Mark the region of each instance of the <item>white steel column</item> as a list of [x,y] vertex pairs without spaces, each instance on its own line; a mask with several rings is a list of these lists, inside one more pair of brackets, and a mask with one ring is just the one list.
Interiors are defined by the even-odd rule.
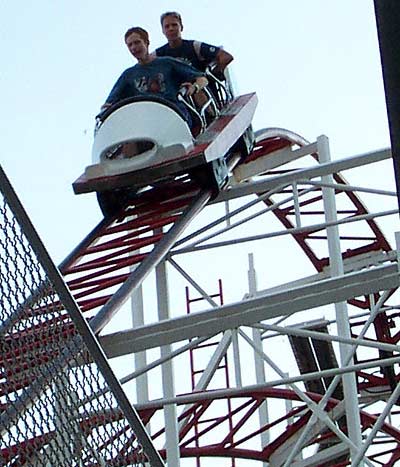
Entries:
[[[249,266],[248,275],[249,293],[250,297],[255,297],[257,290],[257,280],[256,271],[254,265],[254,257],[253,253],[248,254]],[[254,352],[254,360],[256,380],[257,384],[262,384],[266,382],[265,373],[264,361],[258,353]],[[258,412],[260,427],[261,428],[269,423],[268,402],[266,398],[264,402],[259,408]],[[252,336],[255,347],[262,351],[262,333],[261,329],[253,328],[252,331]],[[260,436],[261,444],[263,448],[270,443],[270,432],[268,430],[262,432]],[[263,462],[263,467],[267,467],[268,463]]]
[[[144,325],[144,317],[143,296],[142,285],[132,294],[131,301],[131,312],[133,329],[134,328]],[[135,379],[136,389],[136,395],[138,403],[145,402],[149,400],[148,374],[146,372]],[[147,360],[146,351],[134,352],[135,372],[147,366]]]
[[301,216],[299,204],[299,193],[298,186],[297,182],[293,182],[293,195],[294,207],[296,223],[296,227],[299,228],[301,227]]
[[[357,448],[362,445],[361,427],[356,379],[354,373],[347,373],[342,376],[347,425],[349,438]],[[327,234],[330,264],[330,273],[332,277],[344,275],[343,263],[340,245],[340,239],[338,225],[327,227]],[[347,338],[351,337],[347,304],[346,302],[335,303],[335,305],[338,335]],[[328,223],[337,221],[337,212],[334,188],[322,188],[323,199],[325,214],[325,218]],[[329,145],[329,139],[324,135],[317,138],[317,144],[320,163],[327,163],[331,162]],[[345,365],[347,355],[351,352],[352,348],[349,344],[339,343],[341,366]],[[331,174],[320,177],[324,183],[333,183],[333,176]],[[351,452],[351,459],[356,458],[357,451],[354,447]],[[354,362],[352,358],[347,364],[353,366]]]
[[242,380],[240,354],[239,347],[238,334],[237,329],[233,329],[232,332],[232,343],[234,359],[235,379],[236,386],[240,388],[242,387]]
[[[167,465],[171,467],[180,467],[179,442],[176,405],[171,403],[170,405],[165,406],[164,410],[166,438]],[[158,311],[158,317],[160,321],[166,320],[170,318],[169,305],[169,299],[167,277],[166,261],[162,261],[156,268],[157,297]],[[173,368],[172,360],[167,360],[162,366],[162,375],[163,397],[167,398],[171,398],[175,396]],[[162,358],[171,354],[171,345],[164,345],[160,350]]]
[[[142,285],[140,285],[133,293],[130,300],[131,310],[132,327],[136,328],[144,325],[144,316],[143,293]],[[135,382],[136,394],[137,403],[142,403],[148,401],[149,397],[148,374],[146,372],[136,378]],[[135,372],[147,366],[147,358],[146,351],[139,352],[135,352],[134,354]],[[130,253],[130,255],[140,254],[140,248]],[[130,268],[131,271],[135,270],[138,266],[134,266]],[[136,216],[132,216],[131,219],[134,220]]]

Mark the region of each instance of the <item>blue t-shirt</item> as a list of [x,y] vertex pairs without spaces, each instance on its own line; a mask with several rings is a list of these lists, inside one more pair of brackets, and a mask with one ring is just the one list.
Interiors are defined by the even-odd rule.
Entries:
[[170,57],[158,57],[147,64],[137,64],[130,68],[124,71],[115,84],[106,100],[106,103],[113,104],[123,99],[136,96],[155,96],[163,98],[178,106],[182,111],[190,124],[190,116],[185,106],[177,100],[177,93],[180,88],[182,83],[194,81],[197,77],[204,76],[204,74],[185,63]]
[[158,57],[173,57],[191,65],[195,68],[199,70],[205,71],[206,67],[212,62],[215,61],[220,48],[206,43],[183,39],[181,45],[178,47],[170,47],[168,43],[161,47],[156,49],[155,52]]

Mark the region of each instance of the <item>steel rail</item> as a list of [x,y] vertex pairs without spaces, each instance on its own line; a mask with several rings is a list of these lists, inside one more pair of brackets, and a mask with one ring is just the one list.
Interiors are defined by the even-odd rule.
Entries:
[[163,237],[150,253],[129,276],[120,288],[116,291],[108,302],[104,305],[90,322],[90,326],[95,334],[99,333],[104,327],[109,322],[119,309],[128,299],[132,293],[143,281],[153,269],[157,265],[164,259],[178,238],[188,225],[197,215],[209,201],[212,195],[212,191],[208,189],[200,192],[191,204]]

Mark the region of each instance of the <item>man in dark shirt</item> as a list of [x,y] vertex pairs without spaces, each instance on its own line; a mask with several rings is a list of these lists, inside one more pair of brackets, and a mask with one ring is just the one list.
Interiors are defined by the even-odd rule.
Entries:
[[219,47],[202,42],[190,40],[186,40],[182,38],[183,23],[180,14],[176,12],[167,12],[162,14],[160,19],[163,33],[169,42],[161,47],[155,50],[155,55],[160,57],[163,56],[168,56],[180,59],[185,62],[193,66],[199,70],[204,71],[210,63],[215,62],[216,66],[215,72],[219,78],[223,78],[223,73],[227,65],[233,60],[233,56]]
[[[187,87],[187,95],[194,95],[207,85],[208,81],[202,72],[176,59],[169,57],[157,57],[149,54],[149,37],[147,31],[139,27],[131,27],[125,34],[125,42],[131,54],[137,59],[138,63],[124,71],[115,84],[101,109],[103,111],[112,105],[126,98],[137,96],[157,96],[165,99],[178,107],[182,112],[189,126],[191,126],[191,119],[186,107],[177,99],[177,93],[181,87]],[[100,207],[105,216],[114,215],[126,202],[126,196],[130,196],[130,191],[122,190],[97,192],[97,196]],[[132,156],[137,154],[136,142],[123,144],[123,154]]]
[[166,99],[180,108],[190,126],[191,123],[190,116],[186,108],[177,98],[178,90],[182,87],[186,87],[189,96],[198,92],[209,83],[203,73],[180,61],[170,57],[156,57],[149,53],[149,37],[147,31],[139,27],[132,27],[125,34],[125,42],[132,55],[137,59],[138,63],[123,72],[113,87],[102,108],[103,111],[113,104],[125,98],[137,96],[157,96]]

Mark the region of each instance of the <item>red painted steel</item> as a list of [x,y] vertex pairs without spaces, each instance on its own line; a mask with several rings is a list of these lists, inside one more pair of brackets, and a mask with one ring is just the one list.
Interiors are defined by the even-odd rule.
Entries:
[[[182,458],[215,457],[255,460],[269,462],[278,454],[288,449],[311,417],[311,411],[294,392],[288,389],[271,388],[257,391],[243,391],[240,395],[230,396],[234,418],[232,427],[228,428],[229,415],[224,412],[220,413],[215,404],[219,397],[209,398],[213,391],[206,391],[201,398],[180,415],[179,421],[187,419],[179,434],[180,454]],[[378,432],[386,437],[384,444],[377,438],[367,456],[372,457],[384,467],[391,467],[400,457],[400,430],[389,424],[384,424]],[[290,412],[271,421],[260,429],[254,421],[255,412],[266,399],[271,403],[280,400],[292,401],[295,405]],[[44,436],[33,438],[19,445],[9,447],[1,453],[5,459],[12,459],[20,453],[27,453],[30,446],[42,446],[50,442],[56,432],[51,432]],[[324,427],[314,432],[308,443],[310,448],[336,441],[335,435]],[[96,416],[80,421],[81,430],[89,436],[93,427],[110,422],[110,418],[106,415]],[[146,424],[157,418],[163,409],[162,405],[154,403],[151,409],[139,411],[142,420]],[[378,417],[361,411],[362,432],[366,434]],[[152,434],[153,443],[160,445],[160,453],[165,457],[165,452],[162,446],[165,433],[164,429],[159,429]],[[264,429],[274,433],[269,443],[262,448],[257,446],[258,437]],[[107,465],[118,466],[127,465],[121,459],[123,447]],[[329,414],[339,404],[338,400],[330,399],[324,408]],[[315,393],[305,393],[308,397],[317,404],[323,396]],[[350,465],[349,461],[339,460],[330,464],[331,466]],[[204,419],[205,426],[195,435],[194,428]],[[211,444],[209,440],[210,434],[212,439]]]
[[[162,186],[157,186],[135,198],[133,204],[113,218],[102,222],[63,263],[60,268],[74,296],[84,312],[91,316],[111,298],[117,287],[121,285],[128,276],[130,267],[140,263],[163,236],[152,232],[162,227],[168,228],[176,221],[198,191],[197,187],[185,180]],[[180,420],[187,420],[180,433],[180,451],[182,457],[220,456],[228,458],[244,458],[268,462],[275,453],[299,433],[310,417],[310,411],[291,390],[269,389],[262,391],[244,393],[228,399],[233,404],[231,410],[216,416],[214,411],[210,417],[208,411],[214,410],[213,400],[205,399],[191,405],[187,411],[180,416]],[[343,252],[344,259],[375,251],[390,252],[392,248],[373,219],[363,221],[363,232],[342,238],[347,242],[354,242],[354,246]],[[284,416],[270,422],[266,427],[254,428],[254,413],[265,399],[296,401],[297,406]],[[326,237],[315,232],[293,233],[292,237],[319,273],[328,263],[327,257],[317,253],[312,243]],[[365,372],[358,373],[359,389],[364,390],[380,386],[393,386],[399,379],[392,368],[373,374]],[[374,322],[377,340],[398,344],[400,334],[393,329],[391,321],[393,314],[383,312]],[[400,430],[385,423],[380,431],[390,438],[391,446],[384,449],[389,460],[382,462],[382,466],[390,467],[400,458]],[[285,138],[270,137],[257,143],[252,155],[253,160],[298,142]],[[33,349],[22,344],[17,354],[11,356],[17,359],[21,377],[12,382],[12,391],[27,386],[29,378],[23,361]],[[351,207],[339,211],[339,215],[360,215],[368,212],[356,193],[344,190],[340,195],[346,198]],[[293,228],[294,203],[288,203],[283,207],[274,207],[273,212],[287,230]],[[299,204],[309,216],[320,216],[322,196],[318,188],[311,197]],[[264,429],[277,433],[263,449],[248,446]],[[38,332],[37,346],[51,346],[51,337],[39,327],[29,332]],[[310,440],[311,444],[317,447],[323,442],[334,441],[333,433],[326,432]],[[64,328],[61,321],[53,323],[55,329],[69,338],[75,331],[69,323]],[[4,458],[11,459],[27,447],[21,445],[11,447],[2,453]],[[366,431],[377,418],[362,411],[362,430]],[[150,421],[162,407],[156,406],[150,410],[142,411],[141,416],[145,422]],[[363,299],[352,300],[350,304],[361,309],[370,309],[369,297]],[[33,439],[26,441],[27,445],[40,446],[48,442],[49,432],[46,439]],[[91,424],[102,424],[101,419],[82,421],[83,427],[89,433]],[[6,376],[9,355],[4,354],[0,358]],[[384,456],[383,448],[376,442],[374,457]],[[10,386],[10,382],[0,384],[0,394],[6,394]],[[164,436],[164,430],[160,429],[153,435],[155,443]],[[331,399],[325,408],[330,411],[339,402]],[[346,183],[341,174],[334,174],[336,183]],[[315,401],[321,400],[321,395],[307,394]],[[263,201],[269,206],[273,206],[274,200],[270,198]],[[200,429],[200,422],[206,418],[209,422]],[[139,248],[146,250],[137,255],[133,252]],[[338,461],[336,466],[349,464],[345,461]],[[40,359],[33,364],[41,365]],[[55,356],[49,353],[46,358]]]
[[[374,219],[367,219],[357,224],[362,226],[362,233],[349,236],[340,236],[342,242],[352,242],[353,246],[347,247],[342,254],[343,260],[354,258],[360,255],[378,251],[389,252],[393,250]],[[318,230],[292,234],[293,238],[319,273],[329,264],[329,257],[319,255],[313,247],[313,242],[326,239],[326,235],[316,235]],[[292,145],[297,146],[303,146],[297,135],[293,134],[293,138],[288,131],[286,137],[270,136],[258,142],[253,152],[253,159],[269,155],[278,149]],[[399,341],[397,334],[393,334],[393,326],[390,321],[398,314],[382,312],[375,318],[374,325],[377,341],[395,344]],[[346,198],[346,209],[341,209],[338,203],[338,217],[345,216],[357,216],[368,214],[368,210],[355,191],[336,190],[336,194]],[[302,215],[314,216],[318,218],[323,213],[322,202],[322,192],[319,188],[310,198],[299,203]],[[286,229],[295,229],[294,219],[294,202],[285,205],[273,208],[273,213]],[[394,389],[396,382],[400,380],[400,375],[395,375],[394,367],[382,368],[382,382]],[[371,309],[370,298],[366,296],[349,300],[349,304],[363,310]],[[336,184],[349,185],[339,172],[333,175]],[[268,206],[273,206],[275,200],[271,197],[263,201]],[[317,154],[311,154],[314,159],[318,159]],[[389,357],[391,353],[386,352],[384,356]],[[376,302],[380,295],[376,294]],[[286,195],[291,190],[285,190]],[[277,172],[271,171],[271,175]],[[314,223],[318,224],[318,220]]]
[[[122,285],[129,275],[131,267],[137,265],[146,258],[149,252],[163,237],[164,233],[153,233],[154,231],[163,228],[165,233],[180,216],[183,211],[190,203],[198,189],[194,184],[183,179],[180,183],[175,182],[168,187],[164,185],[157,186],[139,195],[122,211],[116,214],[109,222],[94,230],[90,238],[85,243],[84,247],[62,265],[61,270],[70,289],[83,311],[91,311],[106,303],[115,291],[118,286]],[[141,253],[135,253],[140,247]]]

